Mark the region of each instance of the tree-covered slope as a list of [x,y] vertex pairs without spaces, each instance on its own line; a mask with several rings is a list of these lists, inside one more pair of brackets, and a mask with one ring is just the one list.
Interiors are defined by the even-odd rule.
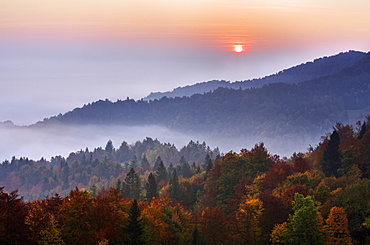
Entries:
[[0,165],[0,187],[4,186],[6,191],[18,190],[24,198],[30,200],[52,195],[54,193],[65,195],[72,189],[76,187],[88,189],[94,185],[100,188],[115,185],[117,179],[128,174],[131,168],[144,175],[146,171],[156,171],[160,162],[167,168],[177,169],[179,175],[187,177],[205,168],[204,163],[205,159],[210,158],[217,158],[220,154],[218,148],[212,150],[207,146],[205,142],[201,143],[192,141],[178,150],[173,144],[159,142],[159,141],[148,137],[142,141],[138,141],[131,146],[127,142],[123,141],[119,147],[115,148],[111,140],[108,141],[105,148],[99,147],[92,150],[86,149],[75,152],[71,152],[68,156],[57,155],[48,160],[42,157],[40,160],[33,160],[26,157],[15,158],[15,156],[10,160],[2,161]]
[[45,120],[38,125],[53,123],[86,124],[158,125],[181,131],[202,134],[224,141],[231,139],[236,146],[252,145],[256,142],[265,142],[277,148],[271,150],[283,154],[295,149],[296,145],[307,145],[317,141],[318,137],[330,129],[332,125],[339,121],[347,124],[350,119],[362,119],[363,115],[359,118],[348,118],[348,111],[361,110],[370,106],[370,53],[354,66],[344,69],[339,72],[297,84],[275,83],[258,88],[246,89],[238,89],[220,88],[214,91],[202,95],[198,94],[188,97],[164,98],[152,101],[136,101],[128,99],[124,101],[112,102],[108,100],[95,102],[73,110],[65,114]]
[[149,100],[159,99],[165,96],[168,97],[177,97],[190,96],[194,94],[201,94],[212,91],[220,87],[224,87],[237,89],[241,88],[244,89],[253,87],[258,88],[268,84],[282,82],[292,84],[310,80],[324,76],[337,73],[343,69],[350,67],[354,65],[366,56],[365,53],[354,51],[348,51],[350,52],[341,53],[333,56],[316,59],[312,62],[308,62],[304,64],[298,65],[263,78],[241,81],[232,83],[228,81],[220,80],[215,80],[182,87],[175,88],[173,91],[163,92],[153,92],[144,99]]
[[[148,160],[152,150],[160,150],[170,146],[149,138],[130,147],[124,143],[116,150],[109,141],[104,150],[100,147],[92,152],[86,150],[70,154],[66,159],[60,156],[47,160],[13,159],[0,165],[0,224],[1,229],[0,243],[5,245],[22,244],[32,245],[41,244],[140,244],[144,245],[181,244],[185,245],[238,244],[274,245],[283,244],[349,244],[358,245],[368,244],[370,236],[370,116],[365,121],[358,123],[355,128],[351,125],[336,124],[330,136],[324,137],[314,149],[285,158],[270,154],[262,142],[251,149],[241,149],[239,153],[231,151],[221,157],[214,158],[205,145],[192,142],[179,153],[191,152],[205,156],[200,164],[187,162],[182,156],[178,164],[165,165],[159,156],[153,165]],[[121,166],[122,157],[131,157],[126,153],[140,152],[147,149],[140,162],[135,158]],[[12,184],[21,185],[18,192]],[[23,192],[28,198],[21,198]],[[178,156],[176,149],[173,156]]]

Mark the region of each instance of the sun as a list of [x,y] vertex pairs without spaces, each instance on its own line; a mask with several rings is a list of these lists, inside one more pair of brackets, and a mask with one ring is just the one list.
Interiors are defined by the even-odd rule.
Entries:
[[234,45],[234,51],[237,53],[239,53],[243,51],[243,46],[241,45]]

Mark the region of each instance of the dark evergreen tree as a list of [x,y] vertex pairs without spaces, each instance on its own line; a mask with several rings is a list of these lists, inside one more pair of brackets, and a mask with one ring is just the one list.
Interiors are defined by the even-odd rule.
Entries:
[[211,159],[211,158],[208,152],[205,157],[204,163],[207,164]]
[[176,169],[175,169],[172,174],[171,178],[169,182],[169,193],[172,200],[179,201],[181,200],[181,191],[179,183],[179,181]]
[[148,177],[148,179],[146,185],[146,198],[149,202],[153,197],[159,197],[158,190],[156,179],[153,173],[150,173]]
[[132,157],[132,153],[128,144],[126,143],[128,142],[123,141],[121,145],[117,151],[116,152],[116,159],[120,162],[124,162],[130,160]]
[[113,143],[111,140],[109,140],[106,145],[105,150],[108,154],[112,154],[114,150]]
[[182,165],[186,163],[186,160],[184,156],[182,155],[180,159],[180,165]]
[[338,132],[334,130],[329,139],[328,144],[324,152],[323,159],[323,164],[322,169],[326,176],[334,176],[338,177],[338,175],[337,171],[341,166],[340,156],[339,149],[340,140]]
[[125,231],[128,236],[128,238],[125,244],[132,245],[139,245],[143,244],[140,238],[143,232],[143,227],[142,220],[140,217],[141,212],[139,208],[138,203],[136,199],[134,199],[131,205],[128,215],[128,223],[125,228]]
[[144,155],[141,161],[141,167],[142,167],[144,171],[149,170],[150,165],[145,155]]
[[172,161],[169,165],[167,170],[168,174],[168,175],[172,175],[172,173],[174,169],[174,168]]
[[127,175],[126,174],[125,183],[123,185],[123,192],[124,196],[128,198],[132,198],[133,186],[134,188],[135,181],[137,174],[136,174],[134,169],[132,167]]
[[154,166],[153,170],[156,171],[157,171],[158,168],[161,162],[163,163],[161,158],[162,157],[158,156],[154,165]]
[[131,159],[130,167],[134,169],[135,170],[138,166],[138,161],[136,156],[135,154],[132,160]]
[[69,167],[67,162],[63,160],[61,164],[62,168],[62,175],[63,187],[61,188],[65,189],[68,189],[69,187],[69,173],[70,175]]
[[192,176],[192,174],[191,169],[189,164],[186,160],[184,156],[182,156],[180,160],[180,172],[179,170],[180,175],[184,177],[184,178],[188,178]]
[[161,182],[162,181],[167,181],[167,172],[165,167],[162,161],[160,161],[159,165],[156,171],[156,175],[157,183]]
[[208,175],[208,174],[211,170],[213,167],[213,162],[208,153],[207,154],[205,160],[205,170],[206,168],[205,180],[207,179]]
[[212,169],[213,165],[212,159],[210,157],[208,153],[207,154],[205,158],[206,172],[207,173]]
[[203,237],[201,235],[199,231],[199,230],[198,226],[195,226],[193,231],[192,236],[191,244],[194,245],[204,245],[206,244]]
[[123,193],[124,190],[123,189],[124,184],[122,183],[121,179],[118,179],[116,184],[116,188],[118,191]]
[[196,170],[196,174],[199,174],[201,171],[201,169],[199,165],[198,165]]
[[92,164],[93,160],[93,154],[91,151],[89,154],[89,158],[88,163],[91,164]]
[[87,164],[86,155],[84,154],[82,154],[82,160],[81,162],[83,165]]
[[140,200],[141,198],[141,185],[140,176],[137,174],[135,174],[134,178],[134,182],[131,189],[131,197],[137,200]]
[[360,139],[361,140],[365,134],[367,130],[366,124],[367,123],[363,122],[360,132],[358,134],[358,139]]

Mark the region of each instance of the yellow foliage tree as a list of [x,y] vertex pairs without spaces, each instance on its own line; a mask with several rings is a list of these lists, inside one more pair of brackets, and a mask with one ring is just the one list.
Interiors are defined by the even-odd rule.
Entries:
[[185,211],[183,207],[179,204],[171,205],[171,200],[167,198],[160,199],[156,198],[153,198],[149,205],[145,206],[142,211],[141,214],[143,222],[143,230],[142,239],[145,244],[159,244],[186,244],[185,240],[190,239],[191,235],[190,223],[191,215],[189,212]]
[[50,217],[47,228],[43,230],[40,232],[41,238],[39,242],[40,245],[51,245],[49,244],[58,245],[63,245],[65,244],[63,240],[62,239],[60,232],[60,228],[58,226],[57,222],[52,214]]
[[143,231],[142,238],[146,243],[155,245],[156,244],[164,244],[168,242],[170,234],[168,234],[168,225],[165,221],[163,210],[164,203],[162,199],[153,198],[149,205],[144,208],[141,213],[143,222]]
[[284,243],[284,235],[287,229],[287,222],[283,222],[285,223],[275,225],[274,229],[272,230],[271,237],[271,243],[275,245],[285,244]]
[[330,211],[330,213],[323,228],[326,236],[326,240],[325,244],[328,245],[347,245],[352,244],[352,240],[349,233],[347,216],[344,208],[340,207],[332,207]]
[[259,239],[260,241],[262,231],[259,225],[259,221],[263,211],[263,205],[262,201],[257,198],[253,198],[249,195],[244,202],[240,204],[239,208],[237,212],[237,218],[240,229],[240,237],[242,242],[246,244],[258,244]]

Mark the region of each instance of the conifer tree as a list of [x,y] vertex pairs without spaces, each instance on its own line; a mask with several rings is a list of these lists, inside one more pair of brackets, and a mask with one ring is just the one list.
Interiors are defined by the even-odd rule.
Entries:
[[116,187],[115,187],[119,192],[123,192],[124,190],[123,191],[123,186],[124,186],[121,180],[119,178],[116,183]]
[[109,140],[106,145],[105,150],[108,154],[111,154],[114,150],[113,144],[111,140]]
[[143,228],[142,219],[140,218],[141,212],[139,208],[138,203],[136,199],[134,199],[131,205],[128,215],[128,223],[125,228],[125,231],[129,238],[127,239],[126,244],[133,245],[141,245],[142,243],[140,239],[141,236],[143,232]]
[[160,160],[160,162],[156,171],[156,175],[157,183],[161,182],[162,181],[167,181],[167,172],[165,167],[162,160],[161,162]]
[[360,132],[358,134],[358,139],[360,139],[361,140],[365,134],[367,130],[366,124],[364,121],[363,124],[362,124]]
[[172,174],[171,178],[169,182],[169,191],[171,199],[175,200],[176,201],[180,201],[181,199],[181,192],[178,177],[176,169],[175,169]]
[[145,155],[144,155],[141,161],[141,167],[142,167],[144,171],[149,170],[150,165]]
[[142,188],[141,184],[140,177],[138,174],[135,174],[134,178],[134,182],[131,189],[131,197],[137,200],[140,200],[141,198],[141,186]]
[[198,226],[195,226],[193,231],[192,236],[191,244],[194,245],[204,245],[205,243],[204,239],[201,235],[199,231],[199,230]]
[[136,156],[135,154],[132,160],[131,159],[130,167],[134,169],[135,170],[138,166],[138,161]]
[[207,154],[205,158],[206,172],[207,173],[212,169],[213,165],[213,163],[208,153]]
[[162,160],[160,156],[158,156],[154,164],[154,166],[153,170],[156,171],[157,171],[157,170],[159,166],[162,161]]
[[171,175],[174,169],[175,169],[172,162],[171,162],[168,167],[167,172],[168,175]]
[[334,176],[338,177],[338,175],[337,171],[341,166],[340,156],[339,152],[339,148],[340,140],[338,132],[334,130],[329,139],[328,144],[324,152],[323,159],[323,165],[322,167],[324,172],[326,176]]
[[186,161],[184,156],[182,156],[180,160],[180,167],[181,173],[179,170],[180,175],[184,177],[184,178],[188,178],[192,176],[192,174],[189,163]]
[[134,169],[132,167],[129,172],[126,176],[125,181],[123,184],[123,190],[124,196],[128,198],[132,198],[134,183],[135,185],[135,181],[137,174],[136,174]]
[[62,173],[63,189],[68,189],[69,185],[69,168],[68,164],[64,159],[61,163]]
[[154,173],[150,173],[148,177],[148,179],[146,185],[146,198],[149,202],[153,197],[157,197],[159,196],[158,194],[157,183],[154,175],[152,174]]

